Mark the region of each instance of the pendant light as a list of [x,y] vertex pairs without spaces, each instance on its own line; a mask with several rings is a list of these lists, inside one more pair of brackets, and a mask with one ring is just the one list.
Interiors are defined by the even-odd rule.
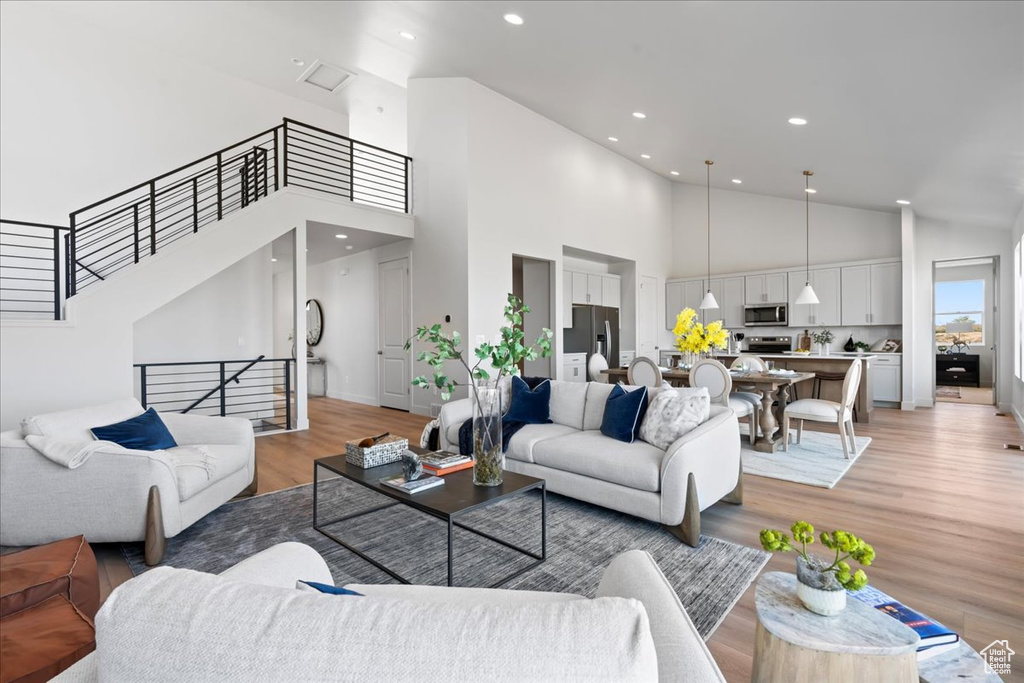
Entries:
[[699,310],[705,310],[718,309],[719,306],[711,290],[711,263],[710,218],[710,167],[715,163],[711,160],[705,160],[707,172],[707,241],[708,257],[707,261],[708,265],[708,287],[705,295],[699,306]]
[[805,286],[796,299],[794,303],[798,305],[807,305],[818,304],[819,300],[814,291],[810,283],[809,260],[809,198],[811,193],[809,191],[809,178],[813,175],[812,171],[804,170],[803,174],[805,177],[805,219],[806,233],[805,237],[806,259],[806,277]]

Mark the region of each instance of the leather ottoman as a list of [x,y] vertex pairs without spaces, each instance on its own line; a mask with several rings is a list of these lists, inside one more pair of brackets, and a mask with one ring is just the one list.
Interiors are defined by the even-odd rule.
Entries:
[[0,683],[47,681],[96,648],[93,619],[99,607],[99,587],[95,556],[82,536],[0,556]]

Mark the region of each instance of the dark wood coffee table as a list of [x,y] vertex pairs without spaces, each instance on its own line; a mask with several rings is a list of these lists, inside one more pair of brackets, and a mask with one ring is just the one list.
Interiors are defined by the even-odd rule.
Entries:
[[[360,468],[347,463],[344,454],[318,459],[314,462],[313,525],[316,530],[402,583],[409,584],[409,580],[349,544],[325,528],[339,522],[359,517],[398,505],[404,505],[447,522],[447,586],[453,586],[453,543],[455,526],[528,556],[536,561],[506,576],[488,587],[495,588],[542,564],[546,558],[546,484],[544,480],[507,471],[503,472],[503,484],[495,487],[481,487],[474,485],[472,468],[443,476],[445,485],[412,495],[381,484],[380,479],[402,476],[401,462],[367,469]],[[536,553],[466,525],[457,520],[458,516],[535,489],[541,490],[541,554]],[[318,519],[318,493],[321,482],[319,474],[322,468],[391,499],[389,502],[327,521]]]

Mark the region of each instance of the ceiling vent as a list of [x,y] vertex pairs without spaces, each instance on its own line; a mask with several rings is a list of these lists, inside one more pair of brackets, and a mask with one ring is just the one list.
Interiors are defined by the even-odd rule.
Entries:
[[355,78],[356,74],[345,69],[321,61],[317,59],[312,64],[302,75],[298,80],[304,82],[333,94],[339,91]]

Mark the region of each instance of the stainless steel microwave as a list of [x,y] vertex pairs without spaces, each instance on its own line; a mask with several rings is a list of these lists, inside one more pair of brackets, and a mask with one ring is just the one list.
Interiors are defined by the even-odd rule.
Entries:
[[784,303],[779,304],[765,304],[747,305],[744,309],[744,325],[748,327],[757,326],[766,326],[783,327],[788,325],[788,305]]

